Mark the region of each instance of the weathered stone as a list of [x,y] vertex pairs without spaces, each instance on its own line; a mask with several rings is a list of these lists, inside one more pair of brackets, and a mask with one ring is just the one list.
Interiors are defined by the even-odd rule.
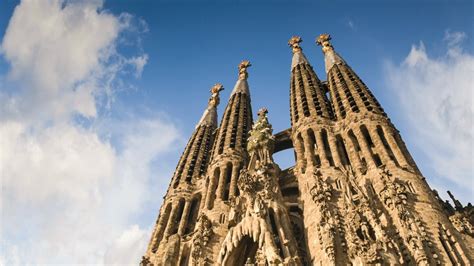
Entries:
[[[147,251],[140,265],[383,265],[474,265],[474,207],[470,204],[464,206],[449,193],[454,204],[441,200],[437,192],[430,189],[397,131],[370,90],[335,50],[328,34],[322,34],[317,41],[324,51],[327,82],[320,82],[300,47],[301,38],[294,36],[288,43],[293,51],[290,88],[290,108],[291,128],[274,135],[265,109],[261,109],[253,126],[247,70],[251,62],[243,61],[239,66],[239,75],[218,129],[216,109],[222,85],[218,84],[211,89],[212,95],[207,108],[182,155],[166,195]],[[295,147],[296,166],[281,170],[273,160],[273,153]]]

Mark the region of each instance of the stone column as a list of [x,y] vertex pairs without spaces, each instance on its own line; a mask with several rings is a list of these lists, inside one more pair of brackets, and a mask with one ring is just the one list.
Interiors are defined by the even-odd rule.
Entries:
[[186,226],[189,218],[189,212],[191,203],[190,200],[186,200],[184,207],[183,213],[181,219],[181,221],[179,221],[178,233],[180,236],[184,235]]
[[320,154],[321,166],[322,167],[329,167],[329,162],[327,158],[326,150],[325,150],[322,138],[321,133],[320,131],[315,131],[317,145],[319,156]]
[[229,198],[234,197],[236,196],[238,187],[237,188],[237,183],[239,175],[240,166],[239,164],[235,164],[234,166],[233,164],[232,175],[230,186]]
[[339,166],[341,167],[343,166],[338,149],[336,144],[336,140],[334,136],[328,132],[328,140],[330,148],[334,162],[335,166]]
[[344,134],[343,135],[343,140],[347,148],[349,157],[352,165],[353,169],[356,169],[358,172],[362,167],[360,158],[358,152],[347,132]]
[[387,129],[386,127],[382,127],[383,130],[388,143],[392,150],[394,154],[394,155],[401,166],[409,167],[410,166],[406,159],[405,155],[404,154],[399,146],[396,141],[395,138],[394,134],[396,134],[393,129]]
[[165,228],[165,232],[164,236],[165,240],[171,233],[171,229],[175,226],[173,226],[176,221],[175,222],[178,210],[179,201],[172,203],[172,207],[169,218],[167,224]]
[[306,158],[308,166],[313,166],[315,165],[315,161],[314,159],[315,157],[314,148],[315,147],[310,144],[310,137],[307,131],[303,131],[302,134],[303,141],[305,148],[305,153],[304,155]]
[[391,159],[388,152],[383,144],[381,137],[379,135],[376,130],[375,126],[370,125],[372,126],[368,126],[368,131],[371,136],[372,139],[377,150],[381,157],[382,161],[382,163],[386,165],[390,165],[394,163]]
[[212,190],[216,189],[215,188],[217,182],[218,182],[217,178],[220,178],[214,175],[215,169],[212,169],[211,176],[209,177],[210,181],[209,185],[207,188],[206,198],[205,203],[205,207],[209,209],[211,205],[211,202],[214,200],[212,195],[216,192]]
[[354,131],[353,129],[354,134],[358,140],[359,144],[361,147],[362,152],[366,160],[368,168],[376,167],[374,160],[372,156],[372,151],[362,133],[362,132],[358,126]]
[[221,166],[221,169],[218,184],[216,196],[217,196],[217,199],[222,199],[225,187],[226,177],[227,168],[227,164],[224,165],[226,166]]

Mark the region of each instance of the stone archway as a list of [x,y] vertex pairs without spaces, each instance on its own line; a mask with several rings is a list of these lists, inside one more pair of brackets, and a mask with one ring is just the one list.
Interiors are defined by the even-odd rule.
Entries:
[[258,248],[258,243],[254,241],[251,237],[247,236],[244,236],[240,241],[236,248],[235,247],[226,260],[225,266],[226,265],[234,265],[238,266],[245,265],[245,263],[249,260],[254,263],[255,256],[257,252]]
[[241,222],[234,227],[230,229],[223,243],[222,244],[218,259],[218,265],[244,265],[248,258],[254,259],[258,249],[264,254],[264,258],[269,265],[275,265],[282,262],[282,260],[278,254],[271,232],[265,220],[259,217],[249,216],[244,218]]

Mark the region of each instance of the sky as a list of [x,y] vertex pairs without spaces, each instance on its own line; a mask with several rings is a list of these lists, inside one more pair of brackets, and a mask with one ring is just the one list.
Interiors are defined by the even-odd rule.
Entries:
[[[428,183],[447,199],[445,191],[449,189],[465,204],[473,199],[474,187],[473,96],[474,50],[473,5],[472,1],[222,1],[110,1],[17,1],[7,0],[0,2],[0,174],[2,192],[0,198],[0,265],[49,264],[136,265],[145,250],[165,192],[180,155],[207,104],[210,88],[217,82],[224,84],[219,111],[221,115],[237,77],[237,64],[244,59],[250,60],[249,81],[254,113],[262,106],[268,107],[270,120],[276,133],[289,127],[289,91],[291,50],[286,43],[292,35],[301,35],[303,51],[320,78],[325,81],[323,54],[314,41],[320,33],[330,33],[336,50],[360,76],[376,96],[401,134]],[[275,160],[284,168],[292,164],[291,152],[275,154]]]

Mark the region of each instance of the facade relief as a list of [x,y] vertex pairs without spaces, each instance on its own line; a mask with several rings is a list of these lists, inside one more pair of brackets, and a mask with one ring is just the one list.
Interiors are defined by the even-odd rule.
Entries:
[[[266,107],[260,109],[254,122],[251,103],[248,68],[252,65],[246,59],[238,65],[237,80],[218,124],[217,108],[223,88],[222,84],[213,85],[206,109],[198,122],[180,159],[173,175],[146,252],[141,261],[140,266],[177,265],[246,265],[250,266],[291,265],[474,265],[474,207],[470,204],[465,206],[450,193],[451,202],[442,200],[436,191],[431,189],[416,165],[400,135],[369,88],[335,49],[330,34],[322,34],[316,40],[324,55],[325,72],[324,81],[320,79],[304,54],[301,37],[295,36],[288,41],[292,53],[290,79],[290,127],[274,135]],[[294,151],[295,165],[282,170],[273,159],[274,154],[287,149]]]

